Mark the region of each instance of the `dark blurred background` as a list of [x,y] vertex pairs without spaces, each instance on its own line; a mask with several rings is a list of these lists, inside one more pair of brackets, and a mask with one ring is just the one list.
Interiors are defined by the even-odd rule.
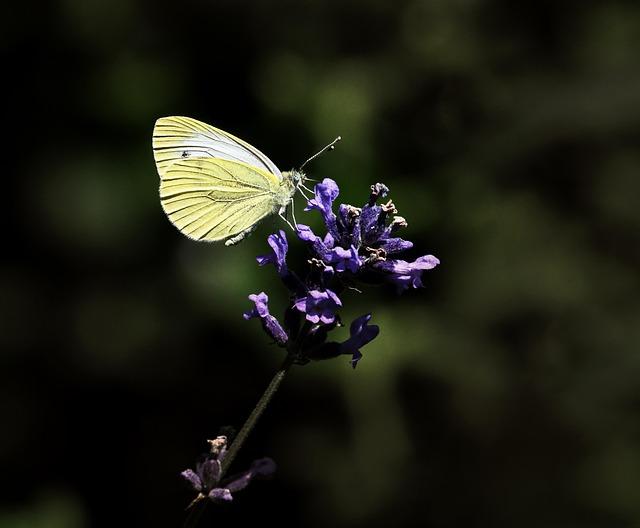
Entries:
[[[640,303],[638,271],[640,262],[640,6],[636,1],[374,0],[203,1],[64,0],[11,5],[0,21],[4,102],[4,253],[0,270],[0,483],[0,527],[59,528],[180,525],[192,494],[178,478],[224,425],[240,426],[283,357],[254,322],[241,319],[251,293],[266,290],[276,313],[284,308],[285,294],[272,268],[258,268],[253,257],[266,251],[265,237],[281,224],[271,219],[238,248],[189,242],[168,222],[160,207],[150,138],[156,117],[188,115],[232,132],[259,147],[287,171],[339,134],[344,138],[336,151],[313,162],[311,176],[335,178],[347,203],[364,203],[370,183],[386,182],[419,254],[434,253],[443,264],[426,276],[426,289],[397,296],[391,287],[345,297],[345,320],[370,310],[382,331],[354,372],[344,358],[294,369],[236,463],[239,470],[256,457],[271,455],[280,466],[274,481],[253,484],[229,506],[209,508],[202,526],[255,522],[314,527],[640,527]],[[317,225],[317,214],[298,213],[298,220]]]

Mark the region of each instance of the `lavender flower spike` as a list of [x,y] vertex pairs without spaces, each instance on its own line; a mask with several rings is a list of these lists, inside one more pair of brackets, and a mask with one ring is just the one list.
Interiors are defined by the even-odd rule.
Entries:
[[269,313],[268,304],[268,296],[263,291],[262,293],[249,295],[249,299],[254,302],[255,306],[252,310],[244,313],[244,319],[247,320],[257,317],[261,319],[261,322],[265,331],[281,346],[285,345],[289,337],[276,318]]
[[244,317],[261,317],[266,330],[281,344],[287,343],[287,350],[297,364],[305,364],[310,360],[328,359],[344,354],[351,355],[354,368],[362,356],[360,349],[379,334],[378,326],[369,324],[371,314],[360,316],[351,324],[351,336],[343,342],[328,340],[329,333],[342,323],[339,313],[344,302],[338,295],[347,294],[349,289],[356,291],[359,284],[393,283],[399,291],[423,287],[422,277],[424,272],[438,266],[440,262],[434,255],[424,255],[411,262],[395,258],[413,247],[413,243],[398,236],[398,232],[408,226],[407,220],[399,215],[394,202],[388,199],[389,188],[381,182],[372,185],[366,202],[360,207],[342,203],[334,212],[334,203],[339,195],[339,189],[335,181],[327,178],[314,186],[314,195],[305,210],[319,210],[327,230],[321,233],[315,232],[307,225],[297,223],[296,236],[307,245],[308,253],[305,275],[299,275],[292,269],[287,271],[285,259],[288,246],[283,232],[269,236],[268,242],[274,253],[257,258],[260,264],[273,262],[289,292],[291,302],[284,313],[284,330],[268,312],[265,295],[251,297],[257,307]]

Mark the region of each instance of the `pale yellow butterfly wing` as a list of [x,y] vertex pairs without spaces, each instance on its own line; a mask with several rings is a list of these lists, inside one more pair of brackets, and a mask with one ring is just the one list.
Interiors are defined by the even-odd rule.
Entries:
[[156,122],[153,132],[153,148],[155,161],[160,175],[175,162],[181,159],[195,157],[209,157],[239,162],[262,169],[281,179],[281,172],[273,162],[264,154],[248,143],[224,131],[192,118],[179,116],[161,117]]
[[173,162],[161,171],[160,195],[162,207],[172,223],[184,234],[192,239],[212,242],[227,239],[234,243],[233,238],[250,231],[259,221],[278,210],[282,204],[282,198],[279,194],[280,184],[279,178],[265,170],[240,162],[210,157],[196,158],[187,157]]

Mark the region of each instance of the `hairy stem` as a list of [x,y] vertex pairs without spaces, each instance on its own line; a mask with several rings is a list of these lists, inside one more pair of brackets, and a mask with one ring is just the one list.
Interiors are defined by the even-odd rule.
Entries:
[[294,362],[294,355],[288,354],[280,368],[275,374],[270,383],[246,421],[232,443],[223,460],[221,470],[221,479],[226,472],[258,420],[277,391],[285,376],[291,366]]

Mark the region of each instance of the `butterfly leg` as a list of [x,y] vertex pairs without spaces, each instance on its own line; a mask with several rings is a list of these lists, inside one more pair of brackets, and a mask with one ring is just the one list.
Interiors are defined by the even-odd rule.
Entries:
[[[282,218],[294,232],[294,233],[298,231],[297,230],[289,221],[284,214],[286,211],[286,207],[282,207],[279,212],[278,215],[279,213],[280,218]],[[295,219],[294,217],[294,221],[295,223]]]
[[298,226],[297,221],[295,217],[295,203],[293,198],[291,198],[291,212],[294,225],[296,228],[294,231],[297,231],[297,224]]
[[314,193],[314,191],[306,186],[302,183],[301,184],[300,182],[299,187],[309,192],[313,195]]
[[[297,189],[308,202],[310,199],[304,191],[303,188],[307,188],[301,185],[303,184],[299,184],[297,187]],[[313,192],[312,193],[313,195]]]

